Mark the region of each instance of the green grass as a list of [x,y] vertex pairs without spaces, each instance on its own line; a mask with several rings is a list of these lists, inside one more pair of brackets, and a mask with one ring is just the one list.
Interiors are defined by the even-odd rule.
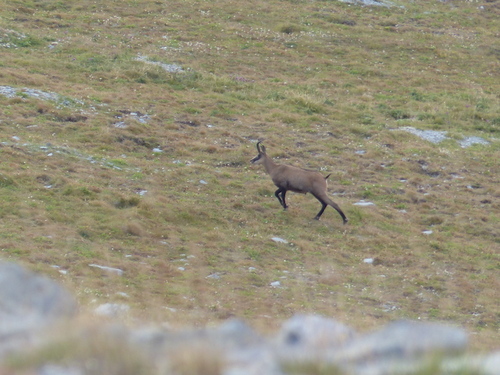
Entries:
[[[56,2],[0,2],[1,84],[61,94],[60,101],[42,101],[23,92],[11,98],[0,95],[0,206],[2,256],[48,273],[72,290],[85,308],[92,298],[106,303],[125,287],[134,316],[191,325],[209,324],[229,316],[241,316],[264,330],[295,312],[316,312],[335,317],[363,331],[401,317],[452,321],[470,330],[473,348],[492,349],[498,333],[498,235],[499,114],[498,52],[495,48],[498,13],[495,2],[485,3],[482,11],[476,3],[404,3],[404,8],[355,7],[340,2],[308,1],[256,1],[248,13],[246,3],[217,1]],[[257,140],[264,140],[270,154],[280,161],[330,173],[330,193],[351,220],[345,227],[335,211],[328,207],[319,223],[312,220],[320,205],[311,195],[289,194],[290,209],[284,213],[274,195],[274,186],[261,167],[248,165]],[[396,129],[403,126],[448,132],[450,139],[436,146]],[[126,270],[123,277],[104,280],[87,264],[94,262]],[[492,143],[463,149],[456,143],[464,136],[481,136]],[[147,56],[149,61],[182,66],[184,72],[170,73],[158,66],[137,61],[137,56]],[[55,263],[69,271],[63,278],[51,266]],[[360,199],[371,200],[376,206],[353,206]],[[270,241],[276,235],[294,244],[282,245]],[[381,306],[390,302],[399,308],[387,314]],[[218,282],[205,278],[215,271],[222,275]],[[129,113],[148,114],[146,124]],[[368,257],[377,258],[376,266],[362,263]],[[269,286],[277,279],[283,284],[279,290]],[[182,258],[188,259],[184,271],[178,270]],[[179,311],[166,315],[165,304]],[[429,237],[421,233],[429,228],[434,232]]]

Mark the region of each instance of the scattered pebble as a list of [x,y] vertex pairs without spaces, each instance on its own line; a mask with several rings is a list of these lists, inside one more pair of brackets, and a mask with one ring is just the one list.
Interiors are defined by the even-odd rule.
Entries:
[[373,264],[374,260],[373,258],[366,258],[362,261],[365,263],[369,264]]
[[376,205],[372,202],[361,200],[360,201],[353,204],[353,205],[362,206],[369,206]]
[[126,129],[128,127],[124,121],[121,121],[114,124],[115,129],[116,128],[122,129]]
[[159,66],[163,69],[170,73],[177,73],[184,72],[183,68],[180,66],[176,64],[168,64],[155,61],[151,61],[148,57],[143,55],[140,55],[134,60],[139,61],[148,64]]
[[277,287],[281,286],[281,285],[280,281],[273,281],[275,282],[271,282],[270,285],[273,287]]
[[56,265],[52,265],[51,267],[57,269],[59,273],[64,274],[62,275],[66,275],[69,272],[66,270],[61,269],[61,267]]
[[163,151],[162,149],[158,148],[153,148],[152,151],[156,153],[162,153]]
[[362,155],[366,154],[366,151],[364,150],[359,150],[354,152],[356,153],[354,154]]
[[115,317],[123,315],[129,311],[130,307],[128,305],[122,304],[106,303],[97,307],[94,311],[96,315],[112,317]]
[[[356,5],[375,6],[385,7],[387,8],[396,6],[397,5],[391,2],[392,1],[384,0],[339,0],[342,2]],[[405,8],[402,5],[401,8]]]
[[202,184],[207,185],[208,183],[204,180],[200,180],[199,183]]
[[429,235],[433,233],[433,231],[431,230],[426,230],[421,232],[424,233],[422,234]]
[[120,269],[104,266],[99,265],[95,264],[89,264],[90,267],[98,268],[105,271],[112,273],[114,273],[118,275],[122,275],[124,271]]
[[282,238],[278,237],[274,237],[270,238],[275,242],[277,243],[281,243],[288,244],[288,241]]
[[212,274],[207,276],[206,278],[211,279],[215,279],[217,280],[221,278],[221,277],[218,273],[214,273]]

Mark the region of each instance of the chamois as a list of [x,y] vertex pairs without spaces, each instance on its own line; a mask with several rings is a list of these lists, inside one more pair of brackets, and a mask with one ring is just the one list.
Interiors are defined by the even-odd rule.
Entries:
[[251,160],[251,164],[263,164],[267,172],[278,189],[275,191],[275,195],[285,210],[288,208],[285,199],[286,191],[291,191],[305,194],[310,193],[323,205],[314,219],[319,220],[324,211],[328,205],[332,206],[341,216],[345,225],[349,221],[338,205],[327,196],[327,179],[330,175],[325,177],[318,172],[308,170],[289,165],[277,164],[269,157],[267,156],[265,146],[259,141],[257,144],[258,155]]

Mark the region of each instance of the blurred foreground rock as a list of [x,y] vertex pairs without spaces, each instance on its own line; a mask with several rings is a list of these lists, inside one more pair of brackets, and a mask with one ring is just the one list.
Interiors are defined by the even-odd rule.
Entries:
[[[129,374],[256,375],[307,374],[387,375],[394,374],[428,374],[495,375],[500,373],[500,352],[473,356],[466,353],[468,337],[463,329],[437,323],[406,321],[396,321],[370,333],[363,334],[335,320],[315,315],[297,315],[284,322],[280,331],[272,337],[264,337],[240,320],[230,320],[214,328],[174,331],[156,326],[145,326],[131,330],[118,323],[107,323],[90,328],[76,326],[73,332],[60,333],[58,341],[48,338],[47,331],[55,323],[72,317],[77,309],[74,299],[53,280],[34,274],[13,263],[0,263],[0,359],[5,362],[7,357],[14,354],[18,360],[14,365],[0,364],[0,374],[78,375],[91,374],[124,375]],[[25,361],[31,354],[36,360]]]
[[74,315],[76,311],[76,303],[72,296],[62,287],[48,278],[37,275],[13,263],[0,262],[0,358],[15,350],[34,343],[37,339],[37,333],[62,319],[66,319]]

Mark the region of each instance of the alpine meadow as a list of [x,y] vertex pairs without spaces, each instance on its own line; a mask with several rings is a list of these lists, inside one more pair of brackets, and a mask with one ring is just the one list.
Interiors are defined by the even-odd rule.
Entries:
[[[295,313],[312,313],[334,318],[363,332],[398,319],[451,323],[466,328],[474,351],[497,349],[500,326],[500,0],[423,0],[364,3],[327,0],[68,0],[0,0],[0,259],[15,262],[60,282],[76,296],[81,310],[90,314],[102,303],[121,303],[131,308],[123,319],[128,325],[140,321],[166,322],[173,327],[206,327],[237,316],[263,332],[272,332]],[[345,225],[333,207],[328,207],[318,221],[313,218],[321,207],[313,195],[288,192],[286,212],[275,197],[275,186],[262,166],[250,164],[260,140],[274,162],[316,171],[328,177],[328,195],[350,219]]]

